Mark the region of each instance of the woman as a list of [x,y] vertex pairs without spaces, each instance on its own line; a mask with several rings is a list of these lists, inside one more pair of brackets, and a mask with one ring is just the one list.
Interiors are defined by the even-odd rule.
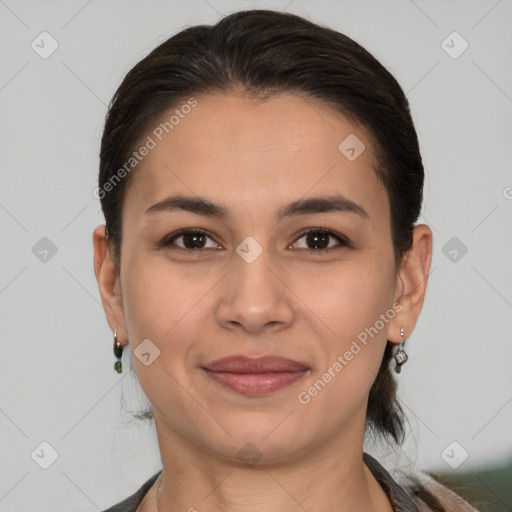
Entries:
[[375,459],[362,451],[367,430],[401,443],[405,427],[391,367],[398,371],[408,358],[402,345],[415,326],[423,304],[431,260],[432,232],[426,225],[415,225],[421,209],[424,171],[407,100],[394,78],[366,50],[344,35],[289,14],[261,10],[234,13],[213,25],[187,28],[159,46],[129,72],[111,102],[102,139],[98,195],[107,222],[94,231],[94,267],[107,319],[114,335],[115,370],[121,371],[121,350],[129,344],[137,377],[152,406],[163,468],[130,497],[108,511],[289,511],[302,510],[371,511],[474,510],[458,496],[423,474],[400,486]]

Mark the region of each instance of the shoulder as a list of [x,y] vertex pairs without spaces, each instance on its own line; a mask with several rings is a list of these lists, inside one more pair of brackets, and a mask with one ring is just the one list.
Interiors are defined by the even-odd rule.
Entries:
[[161,472],[159,471],[146,481],[136,492],[125,499],[119,503],[102,512],[136,512],[137,509],[148,491],[157,479]]
[[416,472],[412,474],[407,474],[402,471],[398,471],[395,478],[375,459],[370,455],[364,452],[363,457],[364,461],[384,490],[387,494],[395,512],[479,512],[462,498],[428,474],[424,472]]
[[451,512],[478,512],[478,510],[472,506],[460,496],[445,486],[428,474],[423,472],[416,472],[414,477],[410,478],[407,487],[408,494],[417,506],[419,512],[436,511],[439,504],[445,510]]

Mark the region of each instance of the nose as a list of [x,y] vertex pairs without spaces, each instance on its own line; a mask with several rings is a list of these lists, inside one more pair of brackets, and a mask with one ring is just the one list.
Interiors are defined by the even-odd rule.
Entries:
[[235,253],[232,269],[223,281],[222,298],[217,311],[218,323],[226,328],[243,330],[248,333],[257,334],[271,330],[279,330],[292,324],[294,316],[294,310],[291,303],[293,294],[280,273],[268,250],[263,250],[260,256],[250,264]]

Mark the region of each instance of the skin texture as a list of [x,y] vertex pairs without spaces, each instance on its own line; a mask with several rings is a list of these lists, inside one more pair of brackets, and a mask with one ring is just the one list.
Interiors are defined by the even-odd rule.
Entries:
[[[108,323],[123,345],[130,343],[134,364],[141,386],[153,406],[163,466],[159,510],[246,511],[392,510],[384,493],[362,461],[367,398],[387,342],[400,343],[400,328],[404,328],[406,339],[412,333],[423,304],[431,260],[432,232],[423,224],[414,229],[414,249],[406,255],[400,269],[395,269],[387,192],[375,175],[373,145],[369,133],[319,102],[290,95],[274,96],[264,102],[233,95],[197,96],[198,105],[144,158],[135,171],[124,200],[121,269],[118,277],[104,237],[104,225],[94,230],[94,268]],[[306,364],[311,370],[294,384],[262,397],[246,397],[220,385],[200,368],[209,362],[237,353],[249,356],[280,355]],[[297,401],[298,393],[305,391],[349,349],[353,340],[399,302],[401,309],[306,406]],[[312,197],[326,197],[340,193],[366,210],[368,219],[353,212],[312,213],[278,220],[277,210],[295,200]],[[145,213],[148,208],[170,195],[202,196],[230,211],[224,220],[184,211]],[[157,246],[163,238],[182,228],[197,228],[209,233],[195,245],[204,249],[183,249],[184,237],[165,247]],[[301,233],[304,228],[325,228],[350,239],[350,246],[341,245],[332,234],[323,241],[334,249],[327,252]],[[337,148],[349,134],[355,134],[367,147],[355,161],[349,161]],[[144,339],[151,339],[161,354],[147,367],[132,353]],[[258,258],[249,264],[235,250],[247,236],[253,237],[263,249]],[[244,464],[237,454],[246,443],[256,446],[259,460],[253,465]],[[159,478],[139,510],[157,510],[154,496]]]

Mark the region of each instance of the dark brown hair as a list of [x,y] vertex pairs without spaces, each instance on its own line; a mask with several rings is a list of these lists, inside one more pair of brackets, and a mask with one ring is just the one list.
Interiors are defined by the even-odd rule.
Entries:
[[[250,10],[233,13],[212,26],[194,26],[183,30],[162,43],[129,71],[116,92],[109,107],[101,143],[99,185],[101,204],[105,217],[110,247],[118,270],[121,262],[122,204],[133,172],[124,172],[121,180],[112,181],[136,148],[161,119],[163,113],[196,95],[223,93],[231,93],[262,99],[281,93],[290,93],[320,101],[365,128],[372,138],[377,159],[375,172],[387,191],[391,214],[391,231],[397,270],[404,255],[412,246],[412,232],[419,215],[422,203],[424,172],[418,141],[405,94],[393,76],[364,48],[347,36],[292,14],[266,10]],[[396,396],[396,383],[389,368],[393,346],[388,341],[379,371],[369,394],[367,426],[370,431],[401,444],[404,434],[404,416]]]

